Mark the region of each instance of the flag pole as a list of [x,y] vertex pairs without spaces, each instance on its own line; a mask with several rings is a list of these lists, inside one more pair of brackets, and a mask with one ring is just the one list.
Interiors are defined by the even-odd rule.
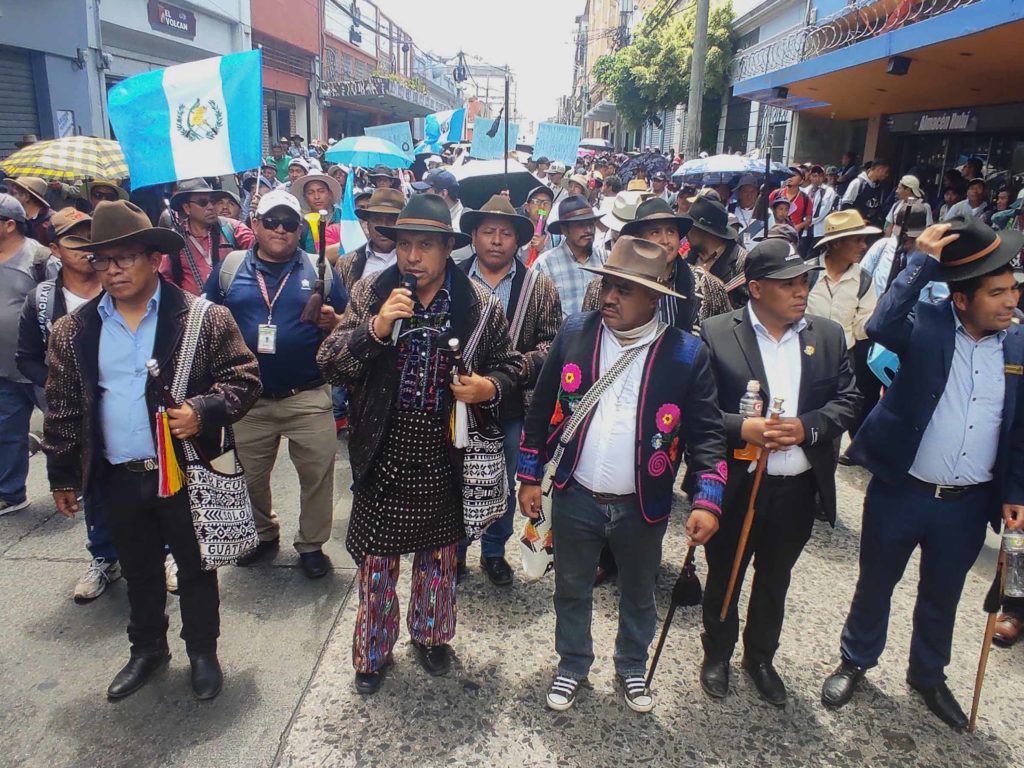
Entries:
[[509,138],[509,125],[510,113],[509,109],[510,95],[509,68],[506,64],[505,71],[504,96],[504,111],[505,115],[504,136],[504,176],[503,181],[504,189],[509,191],[508,172]]

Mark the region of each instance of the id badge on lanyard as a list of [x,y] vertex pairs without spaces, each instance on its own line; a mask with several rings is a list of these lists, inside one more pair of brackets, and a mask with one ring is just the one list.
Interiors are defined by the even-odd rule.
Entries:
[[258,325],[257,354],[276,354],[276,340],[277,328],[272,319],[273,308],[291,275],[291,272],[284,276],[277,288],[271,300],[263,277],[257,268],[255,275],[268,310],[268,318],[266,323]]

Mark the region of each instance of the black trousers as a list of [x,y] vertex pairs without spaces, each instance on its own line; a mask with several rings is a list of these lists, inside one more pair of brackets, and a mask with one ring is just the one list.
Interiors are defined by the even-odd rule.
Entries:
[[177,564],[182,627],[181,636],[190,654],[215,652],[219,633],[219,591],[216,571],[203,571],[189,507],[187,493],[183,490],[168,499],[158,497],[158,472],[135,473],[120,467],[107,465],[102,483],[108,521],[127,585],[130,608],[128,632],[133,654],[153,653],[166,648],[168,620],[165,610],[167,597],[164,566],[166,543]]
[[856,342],[850,353],[850,360],[855,376],[856,385],[863,397],[862,403],[853,425],[850,429],[851,438],[855,436],[857,432],[871,411],[879,401],[881,396],[881,383],[868,366],[868,358],[872,342],[868,340],[861,340]]
[[755,517],[728,613],[724,622],[719,619],[746,511],[753,474],[745,478],[747,492],[738,495],[737,508],[725,508],[720,529],[705,547],[708,571],[703,607],[703,646],[709,658],[725,662],[731,657],[739,636],[738,600],[747,567],[753,558],[754,574],[743,638],[745,658],[753,662],[771,662],[778,648],[785,612],[785,602],[791,578],[791,572],[811,534],[815,518],[815,483],[811,471],[795,477],[764,476],[758,496]]

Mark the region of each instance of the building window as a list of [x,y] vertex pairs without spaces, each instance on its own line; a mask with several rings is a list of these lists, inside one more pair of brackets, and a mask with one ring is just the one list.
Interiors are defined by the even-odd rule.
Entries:
[[735,47],[735,51],[738,52],[755,45],[759,42],[760,28],[757,28],[739,37],[736,42]]
[[746,153],[748,149],[748,139],[750,122],[751,104],[749,100],[731,95],[728,101],[723,142],[723,152],[728,154],[736,152]]
[[326,48],[326,70],[325,75],[327,81],[336,81],[338,73],[337,68],[337,53],[335,49],[331,48]]

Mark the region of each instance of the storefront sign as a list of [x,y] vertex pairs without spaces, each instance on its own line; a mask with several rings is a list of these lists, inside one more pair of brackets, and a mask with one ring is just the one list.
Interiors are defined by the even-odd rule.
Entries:
[[974,132],[977,128],[977,118],[974,110],[967,109],[963,110],[953,110],[941,112],[928,112],[920,114],[916,121],[915,130],[920,133]]
[[151,26],[154,30],[189,39],[194,39],[196,35],[196,15],[190,11],[158,0],[148,0],[148,13]]
[[324,95],[329,98],[345,98],[357,96],[385,96],[390,94],[392,89],[392,82],[379,76],[363,80],[324,82],[323,87]]

